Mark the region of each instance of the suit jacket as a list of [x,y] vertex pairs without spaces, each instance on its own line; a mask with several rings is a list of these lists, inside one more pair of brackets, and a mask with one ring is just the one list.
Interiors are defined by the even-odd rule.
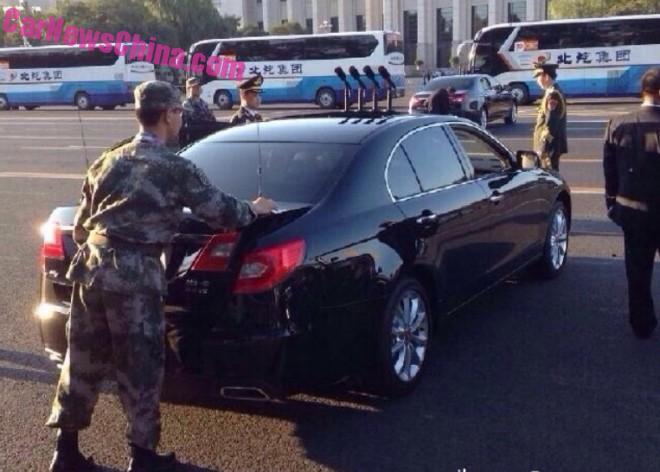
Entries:
[[603,155],[606,195],[610,198],[618,196],[646,204],[651,212],[656,215],[660,214],[660,107],[641,106],[639,110],[610,120],[606,131]]
[[[566,126],[567,128],[567,108],[565,98],[561,89],[557,84],[554,84],[546,90],[538,110],[533,140],[534,149],[542,155],[557,156],[568,152]],[[548,110],[547,107],[548,98],[551,92],[557,92],[560,96],[560,100],[558,106],[553,110]]]

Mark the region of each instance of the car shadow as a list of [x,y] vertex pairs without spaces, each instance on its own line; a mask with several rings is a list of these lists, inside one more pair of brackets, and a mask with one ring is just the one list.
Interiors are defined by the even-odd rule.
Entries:
[[[543,282],[526,276],[514,278],[467,306],[444,324],[435,338],[425,378],[409,397],[387,400],[357,391],[333,389],[297,395],[279,403],[217,402],[206,406],[284,420],[295,424],[295,433],[309,458],[322,467],[344,472],[362,471],[511,470],[655,470],[653,462],[660,440],[652,411],[657,411],[657,393],[660,389],[657,360],[660,356],[660,343],[639,341],[632,336],[626,319],[625,272],[622,261],[602,258],[572,258],[561,277]],[[634,440],[641,433],[647,441]]]

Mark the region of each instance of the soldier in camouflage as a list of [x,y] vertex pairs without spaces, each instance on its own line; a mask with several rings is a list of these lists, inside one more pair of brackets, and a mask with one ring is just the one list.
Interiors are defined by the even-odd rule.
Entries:
[[215,122],[216,118],[209,108],[205,101],[201,97],[201,87],[198,79],[193,77],[188,79],[186,83],[187,97],[183,104],[184,112],[183,116],[184,122],[192,124],[198,123]]
[[261,75],[255,75],[245,80],[238,85],[241,101],[241,105],[238,111],[230,118],[230,125],[242,125],[248,123],[259,122],[263,121],[262,116],[257,111],[261,103],[261,97],[263,78]]
[[275,207],[272,201],[261,197],[251,203],[237,200],[211,185],[205,175],[191,162],[169,151],[166,145],[177,140],[182,118],[182,108],[178,91],[167,82],[151,81],[142,84],[135,89],[136,112],[141,131],[133,138],[104,153],[90,168],[83,184],[81,202],[74,222],[74,238],[79,247],[66,276],[74,282],[70,317],[67,328],[69,344],[47,425],[59,429],[55,454],[49,470],[56,472],[93,471],[93,461],[84,457],[78,449],[78,431],[89,426],[101,383],[106,374],[114,372],[118,387],[119,398],[129,423],[127,436],[132,449],[128,472],[173,470],[177,463],[174,454],[156,454],[160,432],[159,400],[164,373],[164,325],[162,299],[166,291],[166,282],[160,257],[163,247],[169,243],[182,217],[182,207],[189,207],[193,213],[218,230],[249,225],[258,215],[271,213]]
[[538,110],[533,139],[534,148],[541,157],[542,167],[558,171],[560,156],[568,151],[567,144],[567,112],[566,101],[560,88],[555,81],[557,76],[557,65],[541,63],[535,63],[534,75],[539,85],[544,91],[544,96]]

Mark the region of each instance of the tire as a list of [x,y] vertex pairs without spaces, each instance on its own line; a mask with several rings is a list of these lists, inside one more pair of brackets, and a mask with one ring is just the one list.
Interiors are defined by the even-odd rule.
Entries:
[[478,124],[484,129],[486,129],[488,124],[488,113],[486,109],[487,108],[482,108],[480,113],[479,115]]
[[403,278],[397,285],[389,299],[383,314],[379,319],[377,350],[377,374],[376,385],[377,393],[392,397],[402,396],[411,392],[421,380],[426,366],[431,342],[431,307],[425,290],[419,282],[411,278]]
[[569,224],[567,210],[562,202],[558,201],[553,205],[548,224],[542,257],[538,262],[536,266],[539,276],[546,279],[551,279],[557,277],[565,267],[568,255]]
[[504,118],[504,122],[508,125],[511,125],[517,123],[518,115],[517,105],[515,101],[512,104],[511,109],[508,115]]
[[511,93],[514,97],[516,99],[517,103],[523,105],[529,103],[529,91],[528,87],[524,84],[520,83],[510,84],[511,89]]
[[229,110],[233,108],[233,99],[229,91],[225,90],[218,90],[215,94],[214,98],[214,102],[219,109],[224,110]]
[[111,111],[115,109],[116,107],[116,105],[108,105],[104,106],[101,106],[102,110],[109,111]]
[[325,109],[332,109],[336,107],[337,101],[335,93],[332,89],[328,88],[322,88],[318,90],[316,97],[316,102],[320,108]]
[[80,110],[89,110],[93,108],[90,96],[85,92],[78,92],[75,96],[74,101],[74,105]]
[[0,111],[5,111],[10,109],[10,105],[6,95],[2,94],[0,94]]

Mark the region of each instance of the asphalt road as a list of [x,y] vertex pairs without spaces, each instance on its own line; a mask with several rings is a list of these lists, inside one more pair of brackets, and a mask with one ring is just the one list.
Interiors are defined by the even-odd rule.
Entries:
[[[467,471],[660,471],[660,336],[644,342],[634,339],[627,325],[623,245],[620,231],[604,217],[601,145],[606,119],[635,107],[631,104],[573,105],[569,111],[569,152],[560,165],[573,190],[573,225],[568,266],[560,278],[547,283],[521,278],[504,284],[462,310],[436,338],[427,375],[414,395],[395,401],[383,401],[358,392],[328,391],[297,395],[282,403],[254,404],[224,402],[209,407],[164,403],[162,449],[175,450],[192,471]],[[0,112],[0,433],[0,471],[46,471],[53,444],[53,433],[44,427],[58,373],[42,354],[31,312],[37,302],[38,228],[53,207],[76,201],[86,163],[77,112],[69,110]],[[82,447],[109,471],[125,470],[127,449],[123,435],[124,420],[117,398],[110,392],[102,395],[91,428],[82,434]],[[129,111],[95,112],[81,113],[88,159],[93,159],[108,145],[134,132],[134,121]],[[524,108],[518,126],[492,125],[489,129],[514,149],[529,149],[533,108]],[[660,282],[654,283],[654,293],[660,297]],[[264,112],[271,117],[287,111]]]

